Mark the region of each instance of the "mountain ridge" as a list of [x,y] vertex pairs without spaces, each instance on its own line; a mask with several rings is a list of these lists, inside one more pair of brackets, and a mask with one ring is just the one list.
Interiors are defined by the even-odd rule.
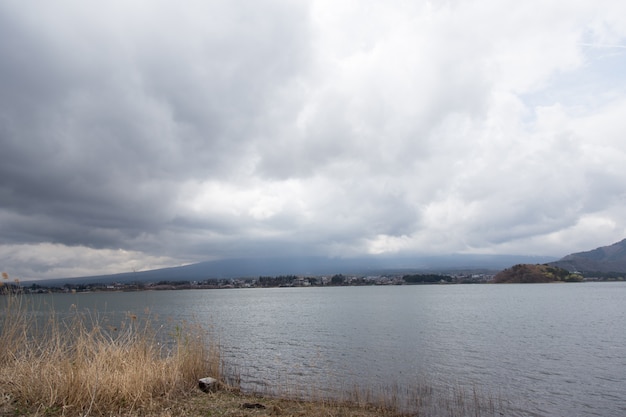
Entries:
[[620,241],[607,246],[603,246],[587,251],[573,253],[566,256],[557,261],[551,262],[548,264],[569,270],[587,274],[600,273],[626,273],[626,238]]
[[200,262],[188,265],[145,271],[66,278],[60,278],[32,281],[44,285],[56,285],[66,283],[105,283],[118,282],[122,283],[139,282],[216,280],[238,278],[257,278],[261,276],[270,276],[293,275],[306,276],[340,274],[369,275],[416,272],[473,271],[488,271],[495,272],[516,263],[544,263],[554,260],[554,257],[540,256],[450,254],[446,255],[390,257],[379,257],[375,256],[351,258],[333,258],[317,256],[299,257],[239,258]]

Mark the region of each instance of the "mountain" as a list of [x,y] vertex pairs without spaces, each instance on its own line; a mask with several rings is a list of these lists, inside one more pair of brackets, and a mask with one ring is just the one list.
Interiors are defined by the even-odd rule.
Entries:
[[343,274],[372,275],[397,273],[475,271],[497,271],[517,263],[542,263],[553,261],[555,258],[506,255],[457,255],[401,257],[392,257],[374,256],[354,258],[299,257],[283,258],[279,257],[265,258],[228,259],[203,262],[182,266],[146,271],[73,278],[61,278],[52,280],[36,281],[42,285],[63,285],[63,283],[89,283],[183,281],[197,281],[211,279],[236,278],[257,278],[261,276],[297,275],[305,276]]
[[587,274],[600,273],[626,273],[626,239],[608,246],[600,247],[589,251],[570,254],[559,260],[549,264],[572,271],[576,271]]

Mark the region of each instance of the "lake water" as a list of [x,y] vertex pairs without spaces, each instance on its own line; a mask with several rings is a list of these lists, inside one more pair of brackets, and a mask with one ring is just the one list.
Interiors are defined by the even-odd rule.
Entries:
[[225,360],[240,372],[242,388],[249,390],[271,391],[274,386],[315,387],[334,391],[355,386],[407,386],[421,382],[432,386],[434,391],[454,387],[504,399],[512,416],[625,416],[626,410],[626,283],[607,283],[496,285],[454,285],[206,290],[121,293],[58,294],[41,296],[59,312],[70,310],[70,305],[107,314],[117,312],[141,313],[148,309],[161,319],[198,321],[206,325],[219,337]]

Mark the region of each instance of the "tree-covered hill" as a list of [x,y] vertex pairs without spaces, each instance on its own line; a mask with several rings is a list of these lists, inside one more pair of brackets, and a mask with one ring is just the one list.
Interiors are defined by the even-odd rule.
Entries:
[[494,283],[538,283],[561,282],[577,282],[582,281],[583,277],[578,274],[574,274],[562,268],[544,264],[518,264],[510,268],[504,270],[495,275],[494,279]]

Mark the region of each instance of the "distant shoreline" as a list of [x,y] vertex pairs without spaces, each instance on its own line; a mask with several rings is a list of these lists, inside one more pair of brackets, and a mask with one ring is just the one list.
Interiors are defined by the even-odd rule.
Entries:
[[[70,283],[64,282],[57,285],[42,285],[36,282],[15,283],[4,283],[13,292],[18,292],[28,294],[64,293],[117,292],[184,290],[228,289],[255,288],[286,288],[380,286],[427,285],[484,284],[496,284],[493,279],[495,274],[452,275],[448,274],[424,274],[373,276],[363,277],[337,274],[331,277],[308,277],[288,276],[230,279],[215,279],[200,281],[173,280],[150,283],[135,282],[117,283]],[[579,282],[617,282],[624,281],[623,277],[588,277]],[[560,283],[558,281],[547,283]]]

